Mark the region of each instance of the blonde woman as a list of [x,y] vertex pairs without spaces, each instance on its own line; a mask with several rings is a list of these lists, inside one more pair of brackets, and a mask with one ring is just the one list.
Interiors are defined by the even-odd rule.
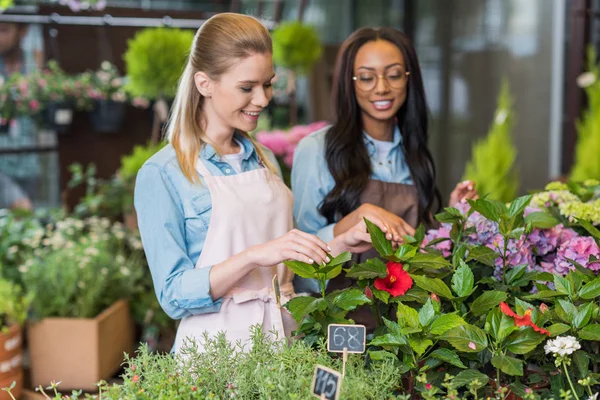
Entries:
[[275,331],[280,338],[289,336],[295,325],[290,315],[277,306],[272,288],[273,277],[277,274],[283,302],[294,295],[292,283],[293,273],[281,263],[286,260],[322,263],[343,251],[361,251],[370,247],[369,238],[361,225],[327,243],[312,235],[293,229],[292,194],[280,178],[273,154],[253,141],[246,132],[256,128],[258,118],[271,99],[274,74],[271,39],[268,30],[253,17],[225,12],[210,18],[196,33],[187,64],[181,77],[168,128],[168,145],[144,164],[136,179],[135,202],[143,244],[152,274],[157,297],[164,310],[174,319],[181,319],[174,349],[179,351],[187,339],[199,341],[204,331],[212,335],[224,330],[229,340],[248,340],[250,325],[261,323],[265,332]]

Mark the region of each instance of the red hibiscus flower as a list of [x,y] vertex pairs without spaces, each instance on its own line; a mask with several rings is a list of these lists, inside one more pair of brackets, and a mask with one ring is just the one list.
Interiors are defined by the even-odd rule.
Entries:
[[402,264],[393,262],[386,263],[388,275],[384,278],[376,278],[374,284],[375,288],[390,293],[392,297],[403,295],[412,287],[413,281],[409,274],[404,270]]
[[516,326],[529,326],[533,328],[536,332],[550,336],[550,332],[534,324],[531,319],[532,309],[528,309],[523,316],[520,316],[511,310],[509,306],[504,302],[500,302],[500,310],[506,315],[513,318]]

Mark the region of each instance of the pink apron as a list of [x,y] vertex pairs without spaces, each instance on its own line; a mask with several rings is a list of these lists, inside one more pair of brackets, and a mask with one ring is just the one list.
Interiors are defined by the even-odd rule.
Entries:
[[[196,164],[196,170],[203,178],[210,192],[212,203],[212,213],[204,247],[195,268],[202,268],[217,264],[253,246],[265,243],[283,235],[293,229],[293,218],[292,211],[293,197],[291,192],[280,179],[265,168],[260,168],[239,174],[227,176],[213,176],[199,159]],[[271,331],[276,332],[279,339],[287,338],[298,327],[288,311],[277,306],[272,281],[275,274],[277,275],[281,293],[281,304],[285,304],[294,294],[292,284],[293,272],[282,264],[274,266],[258,267],[244,277],[226,294],[222,298],[222,304],[219,312],[185,317],[179,325],[175,342],[176,353],[184,345],[187,339],[196,341],[200,351],[203,347],[203,332],[207,332],[212,338],[220,331],[225,332],[229,341],[234,343],[239,340],[244,344],[250,337],[250,325],[261,324],[265,333],[272,335]]]

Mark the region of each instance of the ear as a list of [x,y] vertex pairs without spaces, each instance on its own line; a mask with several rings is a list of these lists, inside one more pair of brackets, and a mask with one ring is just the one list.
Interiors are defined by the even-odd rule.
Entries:
[[212,94],[212,89],[213,84],[211,79],[206,73],[202,72],[197,72],[194,76],[195,85],[197,89],[202,96],[210,98]]

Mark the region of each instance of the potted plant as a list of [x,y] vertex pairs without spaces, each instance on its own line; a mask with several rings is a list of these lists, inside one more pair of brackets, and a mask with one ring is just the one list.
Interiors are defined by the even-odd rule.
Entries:
[[34,257],[26,261],[21,271],[26,292],[35,294],[31,306],[31,320],[27,328],[31,365],[31,380],[34,386],[45,385],[52,381],[62,381],[65,387],[76,389],[95,390],[94,383],[102,379],[107,379],[118,370],[123,359],[123,352],[133,351],[134,328],[127,300],[136,293],[140,277],[143,273],[141,258],[141,242],[132,235],[127,235],[121,223],[111,224],[109,220],[92,217],[85,220],[66,218],[48,226],[41,247],[34,251]]
[[148,28],[140,31],[129,41],[127,50],[123,57],[126,65],[128,80],[125,90],[133,96],[137,96],[155,101],[152,111],[154,119],[152,137],[154,143],[158,142],[162,124],[166,122],[168,115],[169,103],[175,96],[178,80],[194,37],[193,32],[169,28]]
[[93,128],[96,132],[109,133],[113,133],[119,131],[122,125],[126,109],[127,101],[127,96],[124,90],[124,83],[123,79],[119,74],[117,67],[108,61],[103,61],[99,70],[82,75],[83,79],[88,81],[87,96],[93,101],[93,107],[89,114],[91,123]]
[[66,133],[71,125],[73,118],[74,106],[75,82],[74,78],[68,75],[60,68],[56,62],[52,60],[48,63],[48,67],[42,71],[32,75],[32,79],[36,80],[39,86],[40,97],[45,104],[44,111],[44,124],[51,129],[59,133]]
[[[22,340],[22,328],[27,316],[28,305],[31,299],[31,295],[24,296],[19,286],[5,279],[0,278],[0,388],[7,387],[12,385],[13,395],[18,397],[21,391],[23,384],[22,361],[22,353],[23,349]],[[9,395],[5,392],[0,392],[0,400],[6,400],[10,399]]]
[[0,133],[7,134],[17,118],[24,117],[30,117],[38,120],[44,110],[44,103],[38,82],[35,76],[13,73],[0,87]]

